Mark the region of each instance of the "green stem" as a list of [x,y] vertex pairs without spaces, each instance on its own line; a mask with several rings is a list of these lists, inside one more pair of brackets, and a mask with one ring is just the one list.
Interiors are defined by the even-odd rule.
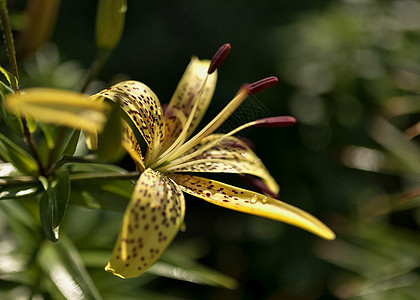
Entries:
[[96,157],[94,156],[87,156],[83,157],[75,156],[63,156],[55,165],[50,168],[53,170],[55,170],[61,166],[67,163],[95,163],[96,161]]
[[[116,173],[86,173],[70,174],[70,180],[72,181],[93,180],[97,179],[98,180],[124,180],[137,179],[140,174],[135,171],[134,172]],[[33,177],[14,177],[16,178],[4,179],[0,179],[0,187],[9,186],[19,186],[30,185],[39,183],[38,179]]]
[[[7,7],[6,0],[0,0],[0,18],[2,25],[8,56],[11,73],[15,76],[18,85],[14,88],[15,92],[19,90],[19,78],[15,47],[14,46],[14,41],[9,19]],[[22,116],[21,118],[25,137],[28,145],[32,153],[34,158],[37,162],[39,169],[40,173],[44,175],[45,171],[36,148],[35,143],[29,129],[27,122],[26,117]]]
[[[3,29],[4,37],[8,55],[10,68],[11,72],[15,77],[18,81],[19,80],[17,63],[15,50],[13,36],[9,20],[8,12],[6,2],[8,1],[4,0],[0,0],[0,17]],[[18,89],[19,87],[15,88]]]
[[96,179],[101,180],[121,180],[136,179],[140,176],[138,172],[127,172],[125,173],[96,173],[76,174],[71,174],[69,179],[73,181],[78,180]]
[[111,52],[110,50],[101,49],[98,53],[96,58],[93,62],[88,72],[83,85],[81,89],[82,92],[85,92],[86,89],[89,84],[97,77],[99,73],[103,68],[108,59]]

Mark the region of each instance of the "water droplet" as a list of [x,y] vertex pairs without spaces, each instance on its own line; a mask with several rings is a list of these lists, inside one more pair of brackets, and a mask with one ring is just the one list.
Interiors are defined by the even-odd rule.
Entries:
[[206,162],[205,165],[207,166],[211,166],[213,164],[209,162]]
[[262,203],[265,204],[266,204],[268,200],[266,196],[265,195],[262,199]]
[[258,197],[256,194],[250,199],[250,203],[253,204],[257,203],[258,199]]

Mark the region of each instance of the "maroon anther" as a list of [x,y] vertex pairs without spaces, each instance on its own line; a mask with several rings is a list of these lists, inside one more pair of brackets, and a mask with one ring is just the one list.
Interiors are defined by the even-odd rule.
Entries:
[[250,94],[254,94],[262,91],[268,88],[269,88],[278,82],[278,78],[274,76],[271,76],[258,81],[254,83],[250,84]]
[[290,116],[275,116],[277,117],[272,117],[256,120],[255,127],[287,127],[295,124],[296,123],[296,119],[294,117]]
[[219,68],[227,56],[231,49],[231,45],[227,43],[223,45],[216,51],[216,52],[211,60],[211,62],[208,70],[208,74],[212,74],[215,70]]

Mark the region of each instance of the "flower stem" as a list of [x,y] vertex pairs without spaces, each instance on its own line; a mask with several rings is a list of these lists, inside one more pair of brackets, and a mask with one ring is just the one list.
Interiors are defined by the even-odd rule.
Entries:
[[139,177],[139,173],[135,171],[136,172],[115,173],[99,173],[71,174],[69,179],[73,181],[76,180],[97,179],[102,181],[103,180],[123,180],[136,179]]
[[88,86],[92,81],[94,79],[97,77],[99,73],[102,69],[107,61],[111,52],[110,50],[101,49],[98,53],[96,58],[93,62],[88,72],[85,80],[81,89],[82,93],[83,91],[84,93]]
[[18,78],[19,80],[15,48],[14,45],[13,35],[11,29],[6,2],[8,2],[5,0],[0,0],[0,17],[3,29],[4,37],[8,55],[11,74],[12,73],[18,81]]
[[[17,84],[14,88],[15,91],[19,90],[19,78],[15,47],[14,46],[14,41],[9,19],[7,7],[7,0],[0,0],[0,18],[4,35],[4,38],[7,50],[10,68],[10,70],[14,77],[16,78]],[[23,127],[24,135],[35,160],[36,160],[39,168],[40,173],[44,175],[45,171],[36,148],[35,143],[29,129],[26,117],[22,116],[21,118]]]

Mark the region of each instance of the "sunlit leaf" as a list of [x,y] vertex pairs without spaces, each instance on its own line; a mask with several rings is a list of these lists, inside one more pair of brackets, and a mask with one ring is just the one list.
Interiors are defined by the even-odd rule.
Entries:
[[420,173],[420,147],[419,147],[405,136],[396,128],[390,123],[384,119],[379,117],[376,117],[369,131],[370,136],[378,143],[382,146],[398,159],[404,166],[408,171],[413,172]]
[[18,86],[18,82],[15,76],[8,71],[2,67],[0,65],[0,72],[5,76],[11,87],[12,87],[15,91]]
[[221,273],[196,262],[185,255],[172,251],[166,251],[159,261],[148,271],[156,275],[157,275],[196,283],[223,287],[231,289],[235,289],[238,284],[236,280],[228,276]]
[[5,136],[0,133],[0,155],[5,161],[13,164],[14,166],[25,174],[32,175],[36,173],[38,167],[34,159],[25,151]]
[[83,263],[77,250],[71,242],[63,236],[58,244],[53,244],[47,241],[43,243],[37,257],[40,265],[44,272],[49,275],[54,283],[66,299],[70,300],[89,299],[102,299],[92,280],[87,272]]
[[0,200],[12,199],[16,199],[21,198],[32,196],[36,194],[39,188],[39,184],[27,184],[20,186],[2,186],[2,180],[0,177]]

